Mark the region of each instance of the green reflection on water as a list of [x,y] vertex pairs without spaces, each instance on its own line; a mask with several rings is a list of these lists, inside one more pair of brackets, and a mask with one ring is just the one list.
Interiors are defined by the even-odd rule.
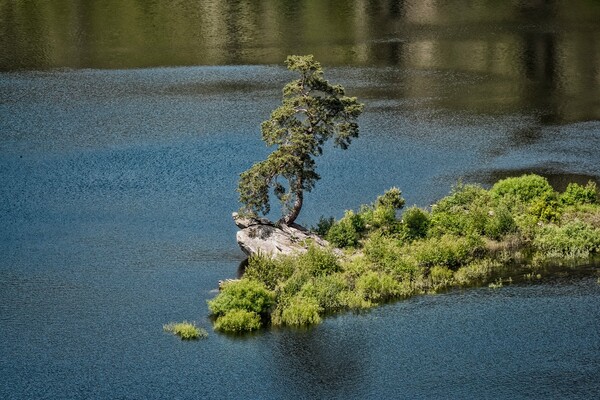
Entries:
[[[392,74],[390,79],[376,77],[380,86],[395,85],[404,97],[443,98],[439,105],[445,108],[509,112],[533,105],[534,109],[543,108],[552,120],[584,120],[600,118],[600,3],[596,1],[538,0],[505,1],[487,0],[463,0],[449,1],[399,0],[214,0],[210,1],[112,0],[99,1],[77,0],[0,0],[0,71],[60,68],[139,68],[161,66],[253,64],[280,64],[288,54],[313,53],[324,65],[394,66],[407,70],[438,72],[435,76],[423,74],[401,82]],[[456,88],[456,81],[473,83],[467,87]]]

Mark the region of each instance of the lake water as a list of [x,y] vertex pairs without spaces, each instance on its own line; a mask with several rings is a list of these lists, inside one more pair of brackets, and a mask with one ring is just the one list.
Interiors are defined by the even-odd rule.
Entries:
[[[362,314],[342,314],[308,330],[279,329],[242,337],[213,334],[205,302],[214,296],[217,280],[236,276],[243,255],[237,247],[231,213],[238,207],[235,189],[239,173],[270,152],[260,140],[259,125],[279,102],[281,86],[293,77],[280,65],[287,54],[313,53],[325,65],[327,77],[367,104],[360,121],[361,135],[346,152],[328,147],[317,163],[322,179],[306,200],[299,222],[310,227],[321,215],[338,217],[394,185],[401,188],[408,204],[426,206],[446,194],[459,179],[488,185],[500,177],[534,171],[546,175],[556,187],[600,178],[600,5],[592,1],[294,1],[119,1],[93,2],[0,0],[0,287],[0,399],[61,398],[596,398],[600,396],[600,288],[596,276],[456,292],[393,303]],[[207,340],[187,344],[161,331],[165,322],[193,320],[211,332]]]

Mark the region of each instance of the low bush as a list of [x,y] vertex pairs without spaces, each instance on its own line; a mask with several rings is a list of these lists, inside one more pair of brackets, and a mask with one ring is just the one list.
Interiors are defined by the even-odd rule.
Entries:
[[546,257],[561,257],[574,258],[587,257],[591,254],[600,252],[600,230],[580,221],[574,221],[563,226],[551,225],[543,226],[539,231],[534,241],[535,248]]
[[280,257],[276,259],[263,255],[258,254],[249,258],[244,274],[245,279],[254,280],[262,283],[270,290],[274,290],[279,282],[287,280],[293,273],[296,267],[295,262],[291,257]]
[[479,235],[484,234],[486,225],[492,212],[492,198],[486,190],[476,185],[462,185],[460,184],[453,188],[452,194],[442,199],[432,207],[429,235],[439,237],[448,234],[459,236]]
[[570,222],[579,221],[583,222],[591,226],[596,228],[600,228],[600,205],[580,205],[576,206],[570,206],[566,208],[563,214],[561,221],[562,223],[566,223]]
[[360,234],[364,231],[364,222],[361,216],[351,211],[346,211],[345,216],[340,220],[334,223],[330,228],[326,236],[326,238],[330,243],[339,248],[354,247],[357,245],[360,238]]
[[326,237],[327,234],[335,222],[335,219],[332,217],[325,218],[324,216],[321,216],[316,226],[317,227],[312,227],[311,230],[321,237]]
[[311,281],[314,277],[310,275],[304,270],[297,269],[291,277],[287,281],[283,282],[278,285],[275,291],[276,295],[276,302],[279,304],[283,302],[297,294],[307,282]]
[[449,286],[453,283],[453,277],[454,273],[448,267],[442,266],[435,266],[429,270],[429,275],[431,290],[436,291],[445,288]]
[[365,299],[362,294],[355,291],[346,290],[348,291],[342,291],[338,296],[340,303],[344,305],[344,309],[345,308],[352,310],[363,310],[368,309],[374,306],[375,304]]
[[548,222],[551,221],[557,221],[561,218],[562,209],[561,205],[558,200],[558,196],[554,193],[547,193],[537,198],[532,200],[528,209],[528,212],[532,215],[536,217],[538,221]]
[[447,267],[451,269],[455,269],[470,262],[481,255],[485,250],[483,239],[477,236],[464,237],[449,235],[445,235],[439,238],[431,238],[416,242],[407,247],[406,251],[413,255],[419,264],[424,267],[443,266]]
[[399,188],[393,187],[386,191],[383,195],[378,196],[375,202],[374,207],[380,207],[391,208],[397,210],[401,209],[405,205],[405,201]]
[[340,267],[338,259],[332,251],[314,246],[309,246],[307,252],[301,255],[296,258],[296,268],[306,271],[310,276],[318,276],[331,274],[340,271]]
[[436,203],[432,210],[436,212],[451,212],[453,213],[459,210],[469,210],[476,204],[486,203],[490,197],[487,191],[478,185],[472,184],[464,184],[459,182],[458,184],[453,187],[450,195],[445,197]]
[[178,336],[183,340],[195,340],[203,338],[207,338],[208,334],[205,329],[197,327],[194,323],[185,321],[177,323],[173,322],[163,325],[163,330],[174,334]]
[[392,275],[399,280],[412,277],[418,267],[416,262],[411,258],[407,256],[406,251],[401,242],[393,238],[377,235],[373,235],[364,242],[363,252],[368,261],[374,265],[378,270]]
[[371,302],[382,302],[396,297],[400,292],[400,288],[399,284],[391,275],[383,273],[378,273],[374,271],[369,271],[357,279],[355,286],[356,291],[362,294],[364,299]]
[[517,225],[512,215],[507,207],[503,205],[501,205],[488,213],[489,217],[484,225],[484,232],[487,237],[496,240],[502,239],[505,235],[513,233],[517,231]]
[[345,308],[344,302],[340,297],[340,293],[348,289],[348,283],[345,277],[341,274],[333,274],[335,275],[322,276],[311,280],[304,285],[299,292],[300,296],[312,298],[316,299],[321,309],[326,312],[336,311]]
[[495,184],[490,191],[491,195],[496,198],[506,197],[514,199],[518,202],[529,203],[535,200],[554,195],[554,190],[548,182],[546,178],[534,174],[530,174],[519,177],[512,177],[500,180]]
[[445,211],[439,211],[434,208],[432,210],[430,221],[431,225],[428,231],[430,237],[440,237],[446,235],[451,235],[460,236],[470,231],[471,221],[471,217],[467,210],[457,210],[453,212]]
[[403,226],[405,227],[405,231],[407,235],[410,239],[418,239],[426,237],[430,224],[430,220],[429,213],[415,206],[412,207],[403,212],[402,218]]
[[453,277],[455,283],[460,286],[469,286],[480,285],[488,282],[495,272],[501,269],[501,264],[500,262],[488,259],[482,259],[468,264],[455,271]]
[[219,331],[234,333],[248,332],[259,329],[261,326],[261,321],[260,317],[257,313],[243,309],[234,309],[219,317],[215,320],[214,328]]
[[209,309],[213,315],[218,316],[224,315],[235,310],[243,310],[260,314],[267,314],[269,309],[274,303],[274,293],[268,290],[263,283],[248,279],[242,279],[242,280],[226,283],[222,288],[220,293],[212,300],[208,301],[208,305]]
[[391,233],[396,231],[398,227],[398,221],[396,218],[396,211],[393,207],[381,205],[375,206],[363,206],[361,209],[359,214],[364,222],[367,229],[371,230],[375,230],[379,229],[386,233]]
[[600,195],[597,188],[595,182],[589,181],[587,185],[583,186],[576,183],[569,183],[564,193],[561,194],[559,199],[562,204],[567,205],[573,205],[596,204],[600,201],[599,197]]
[[295,296],[290,299],[288,303],[284,305],[283,309],[280,314],[280,319],[276,320],[278,324],[290,326],[303,326],[320,323],[321,319],[319,314],[322,310],[317,300],[311,297],[299,296]]

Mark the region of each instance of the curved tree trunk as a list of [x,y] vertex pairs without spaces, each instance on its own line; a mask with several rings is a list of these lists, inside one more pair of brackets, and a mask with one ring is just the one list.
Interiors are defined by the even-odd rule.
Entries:
[[301,210],[303,203],[303,189],[301,188],[295,192],[296,199],[290,212],[281,219],[282,222],[287,225],[291,225],[295,221],[299,214]]

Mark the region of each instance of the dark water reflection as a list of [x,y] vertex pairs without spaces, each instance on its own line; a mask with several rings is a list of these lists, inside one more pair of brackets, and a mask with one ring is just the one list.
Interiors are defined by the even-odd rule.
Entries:
[[[510,112],[526,109],[536,112],[541,120],[547,122],[576,121],[600,118],[600,5],[595,1],[527,0],[502,2],[481,0],[433,1],[410,0],[298,1],[271,0],[253,1],[108,1],[98,2],[58,0],[53,2],[0,0],[0,70],[64,68],[133,68],[163,66],[254,64],[280,64],[287,54],[313,53],[327,65],[384,66],[422,72],[407,79],[392,73],[385,84],[396,87],[393,97],[426,97],[445,109],[467,109],[478,112]],[[466,96],[455,94],[456,81],[472,81]],[[447,72],[432,75],[430,71]]]
[[184,343],[162,332],[162,324],[187,318],[211,330],[205,300],[213,297],[218,280],[237,276],[242,259],[229,213],[238,207],[235,190],[238,174],[267,154],[257,128],[279,101],[281,85],[291,77],[279,64],[288,53],[313,53],[326,64],[329,79],[344,85],[366,103],[359,139],[345,152],[327,148],[317,164],[322,179],[307,199],[299,222],[310,227],[322,214],[340,217],[344,209],[356,208],[391,186],[400,186],[408,203],[425,206],[445,195],[459,178],[488,184],[498,178],[532,171],[544,173],[558,189],[570,180],[600,179],[599,64],[599,5],[592,1],[328,1],[171,1],[0,1],[0,138],[0,399],[61,398],[598,398],[600,355],[600,287],[594,277],[425,297],[382,307],[365,314],[334,316],[312,330],[271,330],[240,338],[214,334],[200,343]]

